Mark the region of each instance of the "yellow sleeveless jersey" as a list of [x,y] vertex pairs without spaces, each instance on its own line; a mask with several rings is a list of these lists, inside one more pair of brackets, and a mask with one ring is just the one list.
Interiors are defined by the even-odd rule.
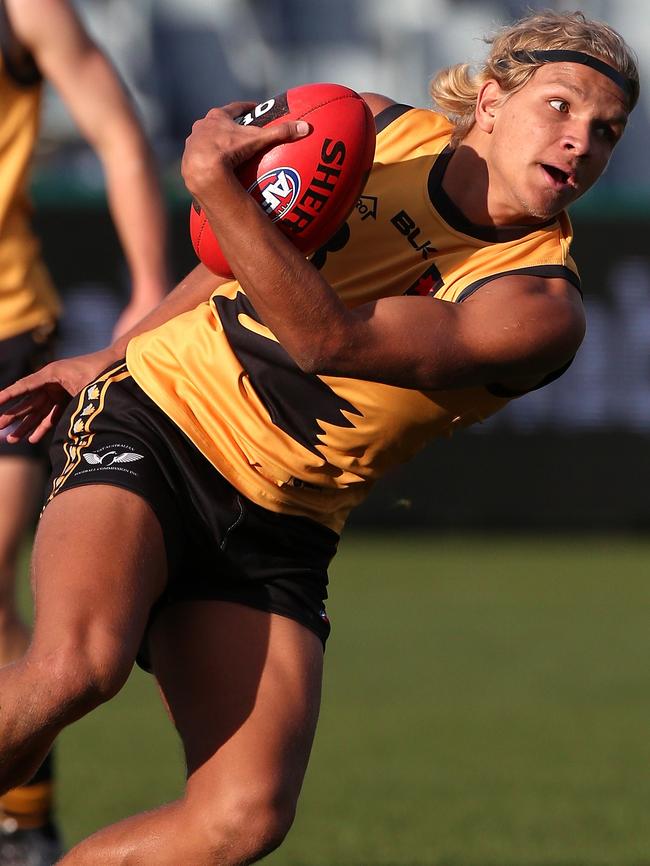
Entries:
[[42,85],[41,77],[32,59],[16,41],[7,18],[4,3],[0,0],[0,144],[0,340],[40,327],[51,328],[59,310],[57,297],[39,253],[39,245],[30,225],[31,210],[27,194],[28,170],[38,131]]
[[[508,394],[482,387],[428,393],[355,379],[304,374],[261,321],[238,282],[224,284],[206,303],[129,342],[126,365],[139,385],[179,426],[213,465],[247,497],[273,511],[308,516],[340,532],[349,511],[363,499],[374,481],[388,469],[410,457],[428,441],[488,417],[508,402]],[[577,271],[569,256],[571,227],[565,215],[542,226],[491,228],[471,225],[442,191],[441,181],[451,152],[448,148],[451,130],[445,117],[428,110],[393,105],[377,117],[378,133],[375,163],[364,193],[345,225],[311,260],[346,303],[354,305],[382,297],[409,294],[426,295],[459,303],[485,283],[504,274],[527,273],[566,278],[578,285]]]

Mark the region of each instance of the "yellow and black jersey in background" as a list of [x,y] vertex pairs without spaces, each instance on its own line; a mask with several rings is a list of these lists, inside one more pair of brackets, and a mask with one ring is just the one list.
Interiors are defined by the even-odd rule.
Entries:
[[0,0],[0,340],[42,327],[51,328],[59,311],[58,301],[48,274],[40,257],[39,245],[30,225],[31,209],[27,195],[28,170],[38,132],[42,89],[42,79],[32,58],[16,41],[7,16],[4,1]]
[[[349,510],[364,498],[373,481],[394,465],[407,459],[429,440],[486,418],[506,404],[509,398],[483,387],[426,393],[357,379],[303,374],[261,320],[238,283],[230,282],[221,287],[207,303],[130,342],[126,364],[139,385],[178,425],[217,469],[247,497],[274,511],[308,516],[340,532]],[[450,126],[444,117],[431,111],[396,105],[379,114],[375,163],[364,193],[344,226],[311,260],[346,303],[355,305],[386,296],[423,295],[460,303],[485,283],[504,274],[527,273],[566,278],[578,286],[578,275],[569,254],[571,227],[566,214],[541,226],[491,228],[471,225],[443,192],[441,183],[449,157]]]

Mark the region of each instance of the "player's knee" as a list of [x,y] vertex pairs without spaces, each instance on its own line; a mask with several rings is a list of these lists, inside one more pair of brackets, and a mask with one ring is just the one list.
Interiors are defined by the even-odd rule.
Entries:
[[254,863],[278,848],[285,838],[293,822],[295,814],[295,799],[272,796],[246,794],[240,797],[233,796],[231,792],[226,801],[222,801],[216,808],[204,811],[202,820],[206,835],[206,845],[214,855],[215,866],[223,864],[223,852],[228,851],[233,863]]
[[243,842],[242,855],[248,857],[251,863],[268,855],[282,844],[292,825],[295,814],[295,803],[285,805],[275,802],[249,803],[236,815],[236,836]]
[[[69,707],[72,712],[86,712],[113,697],[125,683],[132,666],[132,661],[116,648],[111,640],[98,640],[86,633],[82,635],[67,635],[58,645],[53,653],[48,653],[48,666],[52,682],[56,684],[61,704]],[[37,652],[38,643],[32,645]]]

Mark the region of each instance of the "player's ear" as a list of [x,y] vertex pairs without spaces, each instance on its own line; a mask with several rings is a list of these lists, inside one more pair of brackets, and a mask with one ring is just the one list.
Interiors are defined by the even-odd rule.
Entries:
[[498,108],[503,104],[505,94],[495,79],[488,79],[481,87],[478,94],[475,112],[476,125],[485,132],[490,133],[492,132]]

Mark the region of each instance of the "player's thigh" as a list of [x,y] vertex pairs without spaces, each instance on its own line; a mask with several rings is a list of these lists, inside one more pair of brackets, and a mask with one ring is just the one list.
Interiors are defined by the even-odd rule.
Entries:
[[252,796],[251,808],[256,803],[275,805],[292,817],[308,761],[319,713],[323,660],[322,643],[312,632],[291,619],[230,602],[216,601],[193,601],[171,605],[159,614],[149,635],[153,668],[184,745],[188,767],[188,799],[206,803],[230,803],[233,810],[246,811],[246,797]]
[[36,536],[32,564],[32,582],[35,606],[33,647],[45,651],[68,644],[82,644],[85,652],[101,654],[113,652],[133,660],[144,632],[151,607],[163,590],[166,580],[166,553],[161,527],[150,505],[140,495],[106,483],[71,488],[60,493],[45,508]]
[[2,563],[13,558],[23,535],[31,520],[35,518],[38,502],[41,496],[44,482],[44,473],[42,464],[37,460],[22,456],[14,456],[0,452],[0,582],[2,578]]
[[[38,505],[42,496],[45,479],[46,449],[44,443],[34,444],[24,440],[11,445],[5,440],[9,430],[2,430],[0,434],[0,569],[5,565],[5,574],[11,570],[17,546],[22,539],[23,532],[36,516]],[[26,332],[0,341],[0,388],[6,387],[20,378],[33,372],[52,358],[52,340],[37,332]]]

